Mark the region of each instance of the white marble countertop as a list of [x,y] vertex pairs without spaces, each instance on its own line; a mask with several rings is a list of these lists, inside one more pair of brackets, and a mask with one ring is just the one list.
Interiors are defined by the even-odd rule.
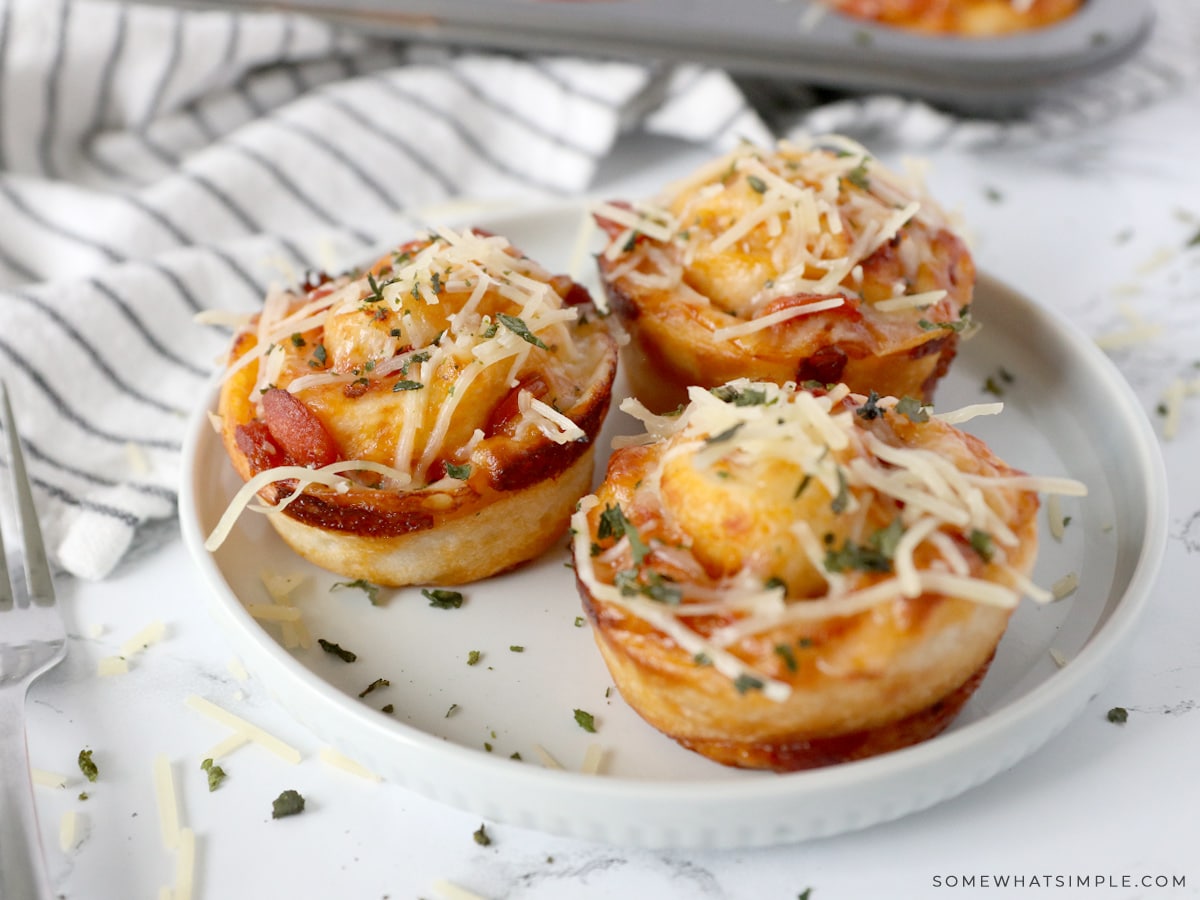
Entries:
[[[61,582],[60,589],[71,636],[69,660],[35,685],[29,699],[29,744],[34,767],[71,776],[65,789],[36,788],[49,865],[59,895],[69,898],[152,898],[174,881],[176,858],[161,837],[151,770],[160,754],[170,759],[183,819],[196,835],[198,898],[439,898],[441,879],[488,898],[800,898],[1032,896],[1111,898],[1200,896],[1200,868],[1195,855],[1200,788],[1193,761],[1200,742],[1200,624],[1194,552],[1200,551],[1200,396],[1186,400],[1178,434],[1161,442],[1170,484],[1170,535],[1164,563],[1141,627],[1123,649],[1104,689],[1046,745],[1007,772],[934,808],[858,832],[772,849],[697,852],[630,849],[555,837],[498,822],[484,822],[491,845],[475,843],[480,818],[392,785],[371,783],[318,761],[319,742],[278,708],[254,679],[240,681],[229,671],[230,650],[204,611],[202,589],[173,526],[103,583]],[[1121,330],[1132,313],[1165,327],[1159,338],[1111,353],[1161,435],[1163,422],[1156,410],[1173,378],[1200,379],[1200,96],[1190,93],[1067,141],[988,152],[930,151],[932,191],[969,223],[980,268],[1063,313],[1092,336]],[[221,737],[210,722],[184,706],[186,695],[210,696],[297,746],[306,757],[293,767],[251,746],[228,757],[229,782],[209,794],[194,757]],[[643,138],[632,140],[604,171],[596,189],[618,195],[646,191],[697,158],[690,148]],[[99,679],[96,664],[154,619],[167,623],[166,638],[135,657],[127,674]],[[270,801],[286,787],[301,791],[308,803],[304,815],[273,822]],[[66,811],[76,810],[80,827],[72,847],[60,850],[59,825]],[[101,777],[89,785],[76,768],[77,752],[92,747]],[[1110,724],[1105,713],[1117,705],[1130,712],[1125,725]],[[1002,878],[1023,879],[1022,888],[999,887]]]

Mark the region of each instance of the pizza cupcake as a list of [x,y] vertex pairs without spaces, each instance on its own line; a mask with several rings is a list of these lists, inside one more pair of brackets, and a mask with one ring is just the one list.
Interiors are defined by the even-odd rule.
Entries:
[[668,188],[653,203],[601,203],[593,213],[609,239],[596,259],[609,305],[631,337],[622,356],[633,392],[648,408],[661,413],[686,401],[688,386],[713,387],[735,379],[849,384],[852,390],[931,401],[939,379],[947,372],[962,337],[971,330],[970,306],[976,273],[968,248],[940,209],[917,184],[888,170],[859,145],[839,136],[806,143],[782,142],[771,151],[746,144]]
[[261,312],[235,335],[216,411],[224,447],[245,485],[208,541],[210,550],[222,541],[238,515],[257,493],[274,529],[302,556],[335,573],[384,585],[470,583],[542,554],[562,534],[576,501],[592,484],[595,438],[608,410],[617,360],[616,344],[585,289],[565,276],[554,276],[497,235],[439,228],[383,257],[367,270],[269,295]]
[[935,35],[972,38],[990,38],[1020,33],[1046,27],[1067,19],[1080,9],[1083,0],[821,0],[835,10],[849,16],[893,27]]
[[812,393],[793,385],[739,380],[712,390],[691,387],[689,404],[675,415],[655,416],[634,400],[622,406],[643,420],[648,431],[615,450],[602,485],[582,501],[572,523],[574,563],[578,586],[601,653],[623,698],[651,725],[691,750],[731,766],[791,771],[861,759],[927,740],[946,728],[980,684],[1021,595],[1052,599],[1029,579],[1037,552],[1038,491],[1082,495],[1085,487],[1070,479],[1030,477],[1004,464],[978,439],[937,417],[915,400],[853,394],[843,385]]

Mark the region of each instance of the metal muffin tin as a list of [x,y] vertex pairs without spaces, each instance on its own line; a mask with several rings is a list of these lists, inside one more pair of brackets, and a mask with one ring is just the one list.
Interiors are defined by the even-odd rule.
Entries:
[[[961,106],[1015,106],[1028,102],[1042,89],[1111,68],[1129,57],[1147,38],[1154,18],[1148,0],[1087,0],[1075,15],[1045,28],[994,38],[964,38],[926,35],[811,8],[814,0],[662,0],[594,0],[590,2],[556,2],[549,0],[277,0],[269,6],[304,11],[378,34],[408,40],[525,51],[555,52],[638,60],[694,61],[725,68],[735,73],[801,81],[824,87],[903,93]],[[208,5],[247,7],[262,5],[255,0],[225,0]]]

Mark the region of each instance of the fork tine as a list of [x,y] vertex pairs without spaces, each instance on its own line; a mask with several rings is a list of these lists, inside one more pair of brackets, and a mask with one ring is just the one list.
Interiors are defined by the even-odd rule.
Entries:
[[[47,556],[33,501],[30,484],[25,468],[23,456],[6,385],[0,380],[0,411],[9,446],[9,459],[15,500],[24,550],[23,556],[26,582],[30,599],[43,603],[53,603],[55,596]],[[11,579],[6,577],[3,583],[7,585],[11,584]],[[4,549],[0,544],[0,556]]]

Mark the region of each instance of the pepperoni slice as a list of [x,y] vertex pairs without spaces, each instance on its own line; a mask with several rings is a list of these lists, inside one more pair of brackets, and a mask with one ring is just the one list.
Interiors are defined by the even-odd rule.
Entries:
[[338,446],[318,418],[304,403],[289,392],[278,388],[270,388],[262,395],[263,419],[272,439],[293,464],[309,466],[323,466],[337,461],[341,455]]

